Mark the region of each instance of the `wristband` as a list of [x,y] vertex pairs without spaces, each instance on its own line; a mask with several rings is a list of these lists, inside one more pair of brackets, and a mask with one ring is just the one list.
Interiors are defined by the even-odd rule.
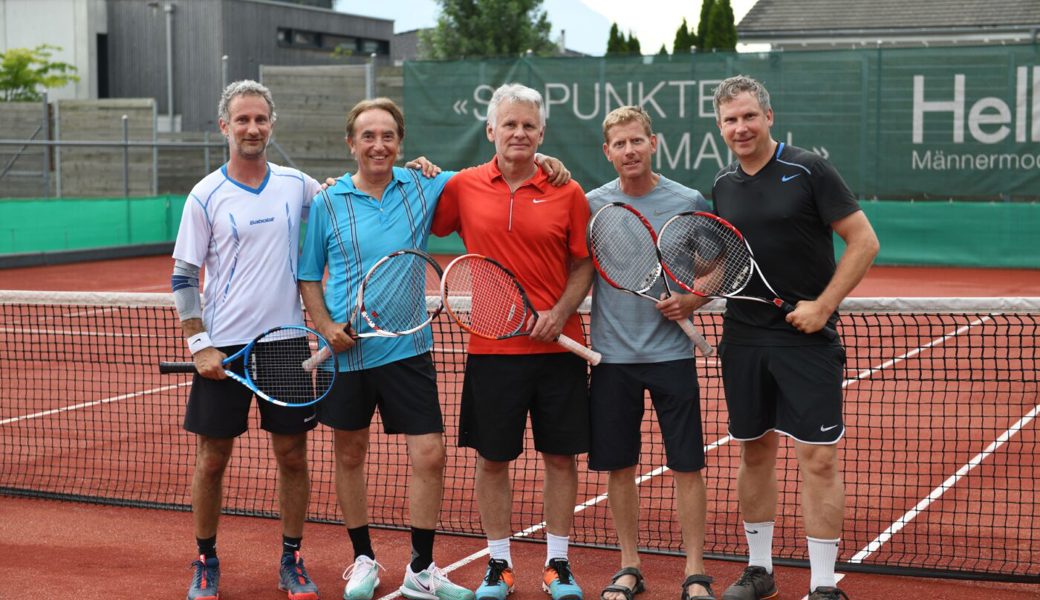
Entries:
[[203,331],[187,338],[187,343],[189,351],[193,355],[199,351],[208,348],[213,347],[213,344],[207,332]]

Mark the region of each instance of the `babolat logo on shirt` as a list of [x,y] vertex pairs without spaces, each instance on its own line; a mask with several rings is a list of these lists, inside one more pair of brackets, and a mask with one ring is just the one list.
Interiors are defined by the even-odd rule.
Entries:
[[275,221],[275,217],[267,217],[269,218],[251,220],[249,223],[251,225],[255,225],[267,223]]

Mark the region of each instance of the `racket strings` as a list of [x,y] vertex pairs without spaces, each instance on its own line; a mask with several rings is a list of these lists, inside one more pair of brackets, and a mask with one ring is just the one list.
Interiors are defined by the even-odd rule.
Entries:
[[247,357],[246,366],[250,378],[260,391],[272,398],[288,404],[307,404],[325,395],[334,380],[334,361],[330,356],[315,368],[305,368],[305,362],[327,345],[324,340],[312,334],[300,335],[302,330],[286,329],[273,331],[258,340]]
[[434,266],[424,256],[410,252],[391,255],[375,266],[363,282],[361,294],[363,305],[361,313],[365,320],[373,329],[397,333],[409,332],[419,329],[432,319],[433,314],[426,305],[426,293],[430,286],[439,284],[439,276]]
[[453,316],[461,325],[479,335],[495,338],[515,333],[523,329],[529,316],[521,290],[510,275],[499,266],[481,257],[471,257],[457,262],[444,274],[446,295],[450,298],[469,296],[471,300],[468,311],[452,311]]
[[601,273],[617,287],[638,292],[644,292],[650,289],[659,277],[661,268],[654,239],[640,218],[625,208],[609,205],[598,211],[589,231],[589,245]]
[[704,296],[718,296],[740,292],[752,276],[751,256],[744,241],[731,229],[712,218],[691,214],[675,218],[662,230],[659,245],[664,262],[674,277],[686,287]]

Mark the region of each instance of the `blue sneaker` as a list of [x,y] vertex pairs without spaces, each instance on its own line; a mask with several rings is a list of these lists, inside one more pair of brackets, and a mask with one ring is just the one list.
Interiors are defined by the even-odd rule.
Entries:
[[187,593],[187,600],[219,600],[218,588],[220,573],[219,561],[217,557],[207,558],[201,554],[198,559],[191,564],[194,569],[193,579]]
[[543,574],[543,591],[551,595],[552,600],[583,600],[582,590],[574,579],[567,559],[554,558],[550,560]]
[[317,587],[310,578],[305,569],[303,560],[298,551],[291,553],[283,553],[280,562],[280,576],[279,589],[286,592],[289,600],[319,600]]
[[475,600],[505,600],[508,594],[512,593],[514,589],[514,573],[505,560],[490,559],[488,565],[485,576],[481,584],[475,592]]

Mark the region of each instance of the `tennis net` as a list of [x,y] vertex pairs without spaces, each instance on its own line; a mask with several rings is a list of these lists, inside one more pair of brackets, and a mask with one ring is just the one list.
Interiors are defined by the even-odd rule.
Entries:
[[[1040,450],[1037,339],[1040,335],[1040,299],[851,299],[843,305],[841,331],[848,353],[845,386],[846,435],[841,444],[848,505],[840,559],[842,569],[1032,582],[1040,582],[1040,500],[1037,489]],[[0,291],[0,493],[122,505],[189,510],[194,438],[180,428],[190,377],[157,374],[159,360],[188,360],[170,295]],[[734,486],[740,446],[726,435],[726,415],[717,360],[698,358],[707,459],[708,503],[707,554],[712,557],[744,556],[746,551]],[[435,350],[449,452],[440,529],[452,533],[482,535],[472,490],[474,454],[455,445],[458,407],[465,359],[466,336],[443,315],[434,321]],[[680,553],[681,538],[655,415],[648,399],[640,470],[641,515],[640,544],[646,551]],[[227,512],[272,517],[278,509],[268,439],[258,430],[255,410],[250,430],[238,441],[225,485]],[[408,464],[402,438],[383,435],[377,416],[373,431],[368,481],[372,524],[406,528]],[[775,553],[779,560],[803,564],[806,558],[797,487],[799,477],[790,442],[782,440],[778,468],[780,481]],[[572,543],[600,546],[614,545],[604,475],[588,471],[579,458],[580,486]],[[528,438],[525,453],[515,462],[513,527],[517,538],[543,538],[540,462]],[[309,519],[338,523],[330,430],[319,426],[310,440],[312,495]],[[717,342],[722,324],[717,303],[697,316],[697,325],[709,340]]]

